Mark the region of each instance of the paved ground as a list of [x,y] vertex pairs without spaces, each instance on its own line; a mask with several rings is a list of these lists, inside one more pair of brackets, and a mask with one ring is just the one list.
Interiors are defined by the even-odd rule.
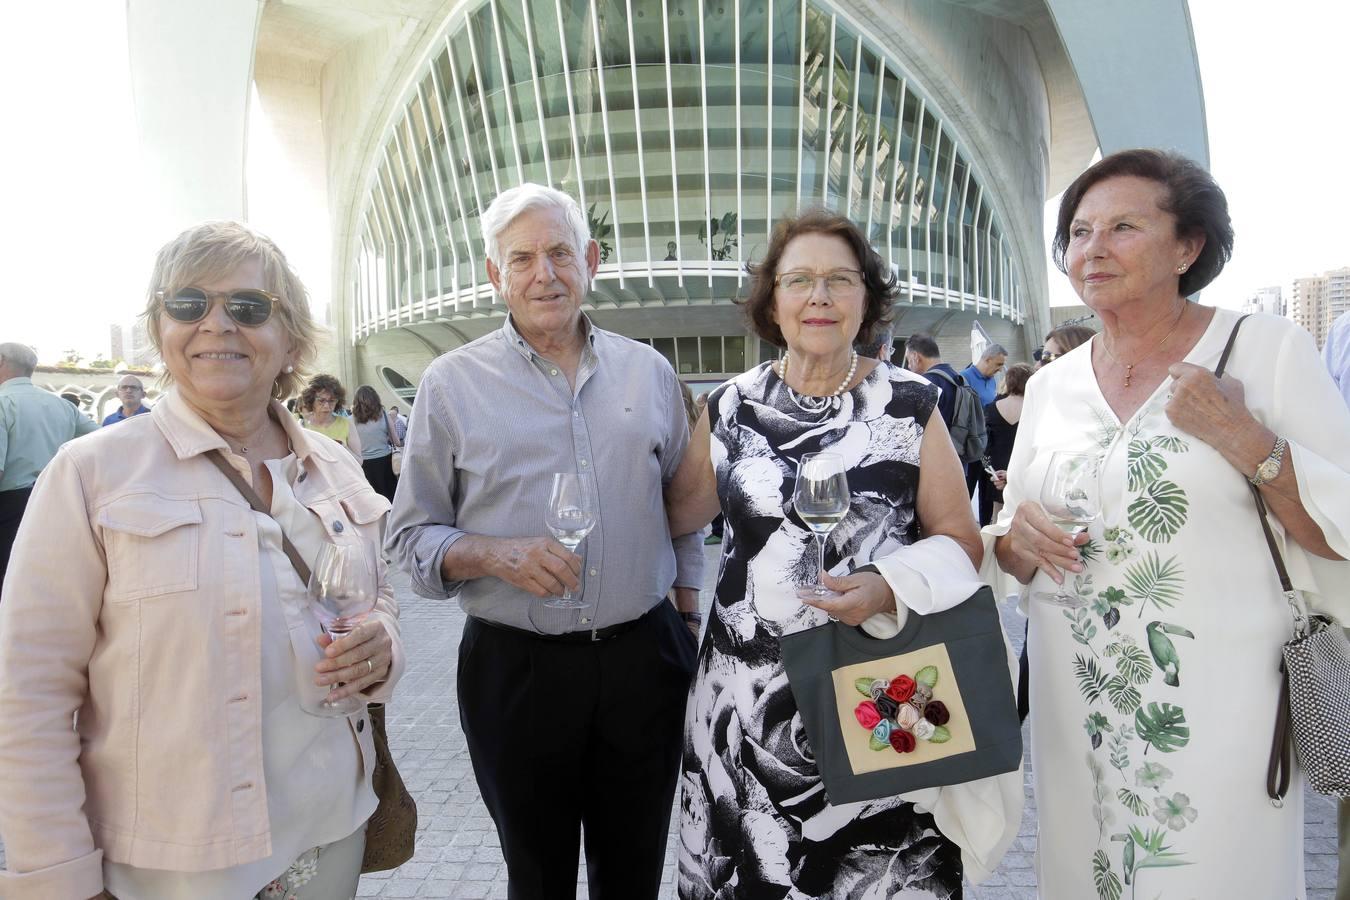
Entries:
[[[480,800],[455,708],[455,654],[465,618],[454,603],[422,600],[411,593],[405,578],[396,583],[410,663],[389,718],[391,744],[405,781],[418,800],[420,819],[416,857],[395,872],[365,876],[357,896],[388,898],[505,898],[505,869],[490,818]],[[1035,900],[1035,810],[1028,767],[1027,806],[1020,835],[998,871],[981,886],[967,888],[966,900]],[[1335,807],[1326,797],[1308,794],[1305,862],[1309,888],[1307,900],[1333,900],[1337,860]],[[675,897],[673,855],[668,855],[662,900]],[[1021,642],[1021,619],[1011,610],[1004,610],[1009,633]],[[715,571],[718,547],[708,547],[709,583]],[[579,870],[579,896],[584,897],[584,870]],[[705,609],[710,596],[704,591]]]

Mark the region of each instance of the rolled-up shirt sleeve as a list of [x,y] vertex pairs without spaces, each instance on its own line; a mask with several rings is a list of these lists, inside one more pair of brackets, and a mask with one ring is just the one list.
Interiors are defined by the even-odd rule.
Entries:
[[[682,394],[677,377],[667,364],[667,389],[664,397],[668,439],[658,451],[663,487],[668,487],[689,445],[690,432]],[[702,534],[696,532],[671,539],[677,569],[672,587],[701,589],[703,583],[704,561]]]
[[452,419],[443,407],[443,390],[429,371],[413,408],[406,437],[401,471],[385,545],[386,551],[410,576],[413,589],[420,595],[429,598],[445,598],[457,593],[463,581],[444,581],[440,564],[452,545],[467,533],[456,526],[457,442]]

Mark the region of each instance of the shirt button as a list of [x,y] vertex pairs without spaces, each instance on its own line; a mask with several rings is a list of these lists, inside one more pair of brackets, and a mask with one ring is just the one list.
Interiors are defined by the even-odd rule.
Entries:
[[597,575],[597,570],[593,568],[589,570],[589,575],[593,577]]
[[363,732],[364,728],[364,719],[362,719],[357,721],[356,729],[358,733]]
[[580,461],[580,465],[585,468],[588,464],[588,462],[584,459]]
[[583,617],[579,620],[581,624],[587,624],[590,622],[590,618]]
[[339,521],[333,521],[333,529],[335,533],[340,533],[344,531],[344,525]]
[[556,368],[554,368],[550,370],[551,375],[556,376],[560,373],[559,372]]

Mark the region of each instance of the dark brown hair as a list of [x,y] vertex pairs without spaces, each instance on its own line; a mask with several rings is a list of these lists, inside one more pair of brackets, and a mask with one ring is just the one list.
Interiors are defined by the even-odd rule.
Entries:
[[762,339],[778,347],[786,347],[786,342],[774,318],[776,269],[787,246],[793,239],[806,234],[824,234],[841,238],[852,249],[863,277],[865,296],[863,316],[855,343],[865,344],[871,341],[874,329],[889,322],[897,283],[896,276],[870,245],[857,225],[848,218],[825,209],[813,208],[779,220],[774,227],[767,252],[759,264],[747,263],[746,268],[752,279],[748,297],[742,302],[751,329]]
[[1023,396],[1028,379],[1035,371],[1031,365],[1024,363],[1019,363],[1007,367],[1004,372],[1004,379],[1001,394],[1007,396]]
[[361,385],[356,389],[352,410],[353,419],[358,423],[362,424],[373,421],[383,416],[385,412],[377,392],[371,385]]
[[1198,257],[1179,278],[1179,293],[1185,297],[1207,286],[1219,275],[1232,253],[1234,235],[1225,195],[1209,173],[1195,162],[1175,152],[1152,149],[1132,149],[1118,152],[1106,157],[1082,173],[1064,193],[1060,204],[1052,250],[1054,262],[1060,271],[1067,273],[1066,256],[1070,238],[1070,226],[1084,195],[1095,185],[1111,177],[1134,176],[1160,183],[1167,194],[1160,208],[1175,217],[1177,237],[1203,238],[1204,244]]
[[323,391],[329,392],[334,398],[334,413],[344,406],[346,397],[345,390],[340,382],[335,376],[327,374],[320,374],[313,377],[301,395],[300,408],[307,412],[313,410],[313,404],[317,394]]

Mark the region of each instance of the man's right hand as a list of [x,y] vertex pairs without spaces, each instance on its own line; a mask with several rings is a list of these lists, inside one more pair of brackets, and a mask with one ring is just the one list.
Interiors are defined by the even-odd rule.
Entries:
[[543,598],[560,596],[565,590],[575,590],[580,586],[581,558],[550,537],[532,538],[494,538],[488,554],[488,570],[490,574],[534,595]]

